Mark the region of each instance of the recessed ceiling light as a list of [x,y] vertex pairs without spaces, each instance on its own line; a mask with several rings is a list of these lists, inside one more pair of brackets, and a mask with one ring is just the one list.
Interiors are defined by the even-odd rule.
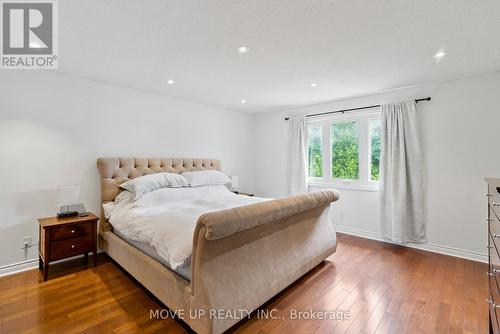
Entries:
[[244,99],[242,99],[241,102],[242,104],[246,104],[246,100]]
[[171,85],[175,84],[175,81],[171,79],[169,79],[168,81],[167,79],[167,84]]
[[250,48],[246,46],[241,46],[237,48],[237,51],[242,54],[247,53],[249,52]]
[[310,82],[310,87],[317,87],[317,83],[313,82],[311,84]]
[[443,50],[439,50],[433,57],[438,61],[440,60],[447,55]]

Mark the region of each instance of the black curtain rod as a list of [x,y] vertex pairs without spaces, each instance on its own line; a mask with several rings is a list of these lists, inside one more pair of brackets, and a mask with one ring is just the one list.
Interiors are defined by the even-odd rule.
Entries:
[[[344,113],[349,111],[353,111],[374,108],[382,106],[379,104],[380,105],[375,105],[360,107],[348,109],[339,110],[326,112],[313,114],[306,115],[306,117],[311,117],[323,115],[339,113]],[[425,97],[427,98],[415,99],[415,103],[426,101],[431,101],[431,97]],[[289,120],[291,118],[287,117],[286,116],[285,120]]]

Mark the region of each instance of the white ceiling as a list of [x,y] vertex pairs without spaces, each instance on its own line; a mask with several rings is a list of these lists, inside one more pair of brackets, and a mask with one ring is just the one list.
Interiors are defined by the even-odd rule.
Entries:
[[[500,70],[500,1],[496,0],[364,0],[329,0],[181,0],[177,1],[145,0],[65,0],[59,2],[60,63],[59,71],[230,109],[260,112],[366,94],[431,81]],[[433,56],[442,47],[448,55],[438,64]],[[249,45],[250,52],[242,55],[235,50],[241,45]],[[167,79],[175,79],[175,85],[166,84]],[[311,88],[310,82],[316,82],[319,86]]]

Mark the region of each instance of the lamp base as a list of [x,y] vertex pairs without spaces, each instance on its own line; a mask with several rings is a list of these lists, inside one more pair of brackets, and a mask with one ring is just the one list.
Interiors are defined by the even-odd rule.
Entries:
[[58,219],[59,218],[71,217],[78,216],[78,212],[74,211],[68,211],[66,212],[59,212],[57,215]]

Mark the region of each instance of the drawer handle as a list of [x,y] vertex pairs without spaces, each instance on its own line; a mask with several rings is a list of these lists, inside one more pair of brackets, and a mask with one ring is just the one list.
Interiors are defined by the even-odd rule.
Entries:
[[500,305],[495,304],[493,301],[489,300],[485,301],[490,304],[492,305],[490,306],[494,309],[496,309],[500,308]]
[[496,238],[500,238],[500,234],[493,234],[493,237]]
[[74,247],[75,249],[75,245],[71,245],[72,250]]
[[75,232],[74,228],[72,231],[71,229],[71,233],[75,233]]

